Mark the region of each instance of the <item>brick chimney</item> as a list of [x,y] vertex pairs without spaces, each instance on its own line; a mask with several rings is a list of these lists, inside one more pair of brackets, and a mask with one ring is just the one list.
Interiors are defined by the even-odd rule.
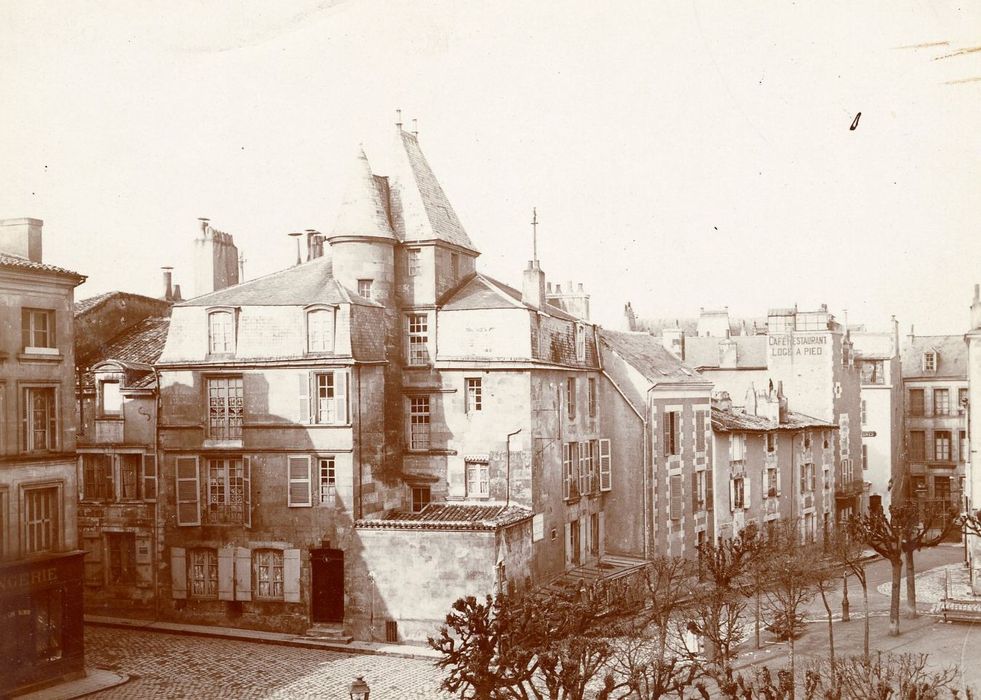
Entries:
[[42,262],[42,234],[43,220],[28,218],[0,219],[0,252],[21,257],[37,263]]
[[174,296],[172,282],[172,267],[162,267],[163,277],[163,299],[167,301],[172,301]]
[[195,287],[193,292],[198,296],[239,284],[239,258],[238,251],[230,234],[211,228],[208,218],[200,218],[200,238],[195,239],[194,276]]
[[545,285],[545,276],[537,260],[530,260],[527,267],[523,272],[522,301],[527,304],[537,309],[543,309],[545,304],[546,296]]

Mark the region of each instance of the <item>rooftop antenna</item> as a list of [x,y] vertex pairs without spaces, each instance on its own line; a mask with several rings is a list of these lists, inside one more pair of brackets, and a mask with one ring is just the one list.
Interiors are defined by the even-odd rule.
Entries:
[[305,235],[301,232],[292,232],[287,235],[296,239],[297,253],[296,261],[296,265],[300,265],[302,261],[301,262],[300,242],[299,237]]
[[538,260],[537,253],[537,228],[538,224],[537,213],[537,208],[533,206],[533,218],[531,223],[533,230],[533,260],[537,267]]
[[397,116],[396,125],[400,132],[403,126],[402,117],[402,111],[399,107],[396,111],[396,118]]

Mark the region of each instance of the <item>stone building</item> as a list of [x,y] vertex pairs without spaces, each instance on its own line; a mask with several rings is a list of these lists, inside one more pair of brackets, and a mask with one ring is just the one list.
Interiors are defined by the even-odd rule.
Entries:
[[604,387],[604,427],[617,451],[615,482],[609,496],[608,510],[616,516],[607,518],[606,532],[612,547],[625,554],[647,558],[656,555],[694,557],[698,543],[713,539],[713,463],[711,439],[711,383],[662,347],[658,339],[646,333],[633,333],[603,329],[600,333],[602,366],[610,384]]
[[[965,510],[975,514],[981,504],[981,477],[975,468],[979,465],[979,460],[972,455],[978,452],[971,449],[971,445],[981,445],[981,285],[976,284],[970,310],[970,329],[965,336],[967,349],[968,393],[965,407],[968,435],[968,442],[963,447],[961,453],[966,472]],[[973,534],[967,534],[967,545],[971,585],[975,595],[981,594],[981,537]]]
[[905,412],[906,461],[901,475],[903,495],[924,503],[948,502],[961,509],[968,456],[967,414],[969,385],[968,380],[968,348],[963,335],[915,336],[912,327],[902,350],[902,370]]
[[0,220],[0,326],[4,331],[0,336],[0,631],[0,696],[60,678],[84,674],[84,648],[82,610],[83,552],[79,551],[76,524],[77,489],[75,451],[77,421],[74,402],[73,291],[86,278],[74,272],[42,262],[42,221],[27,218]]
[[[601,427],[601,375],[595,327],[588,322],[588,297],[581,289],[554,290],[552,305],[538,260],[530,262],[520,291],[476,271],[477,252],[422,154],[416,135],[399,129],[389,174],[375,174],[363,152],[356,157],[349,185],[329,234],[308,233],[308,260],[289,269],[176,304],[165,348],[158,363],[160,391],[158,507],[165,551],[161,610],[175,619],[300,631],[313,625],[318,634],[419,641],[432,632],[457,597],[542,583],[576,568],[593,570],[603,553],[605,509],[615,457]],[[638,563],[625,558],[608,570],[628,569]]]
[[867,507],[867,490],[860,466],[862,440],[860,428],[861,384],[851,341],[845,327],[822,305],[818,310],[806,312],[791,308],[769,310],[765,326],[741,324],[738,333],[721,317],[727,312],[711,312],[699,325],[699,335],[689,337],[682,329],[663,328],[661,338],[666,348],[679,352],[682,359],[696,369],[720,391],[726,391],[732,396],[745,396],[751,386],[760,387],[782,383],[784,393],[794,408],[804,414],[838,426],[834,447],[834,485],[836,517],[840,518]]
[[160,544],[156,515],[157,477],[156,464],[157,384],[153,366],[161,353],[168,329],[171,301],[121,292],[111,292],[75,303],[76,329],[86,329],[85,336],[76,336],[79,426],[77,445],[78,457],[79,499],[78,523],[81,545],[85,551],[85,609],[94,612],[109,610],[116,615],[154,609]]
[[862,453],[861,462],[863,479],[868,484],[869,508],[880,508],[887,512],[892,501],[891,496],[894,487],[898,488],[901,482],[904,462],[904,422],[902,368],[898,323],[893,317],[891,332],[874,332],[859,330],[851,332],[855,353],[855,360],[861,379],[861,404],[860,419],[862,439]]
[[714,490],[718,495],[714,510],[714,529],[720,538],[735,536],[752,521],[764,531],[776,520],[799,522],[802,541],[814,542],[824,538],[833,524],[834,510],[833,478],[835,433],[837,425],[789,411],[787,400],[779,384],[760,391],[750,386],[742,406],[734,406],[728,394],[722,392],[712,403],[712,436],[715,457]]

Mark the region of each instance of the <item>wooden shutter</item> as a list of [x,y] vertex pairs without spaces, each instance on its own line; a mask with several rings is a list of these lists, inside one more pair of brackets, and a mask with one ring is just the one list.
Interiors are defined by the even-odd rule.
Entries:
[[588,495],[587,480],[587,469],[588,443],[584,442],[578,442],[578,490],[580,495]]
[[600,491],[610,491],[612,487],[611,458],[611,443],[610,439],[599,439],[599,461]]
[[600,511],[598,515],[598,552],[600,557],[604,556],[605,552],[605,511]]
[[311,474],[311,459],[309,455],[288,456],[288,507],[312,507]]
[[300,549],[288,549],[283,552],[283,580],[284,602],[300,602],[300,578],[301,574]]
[[197,457],[176,457],[176,482],[177,521],[179,526],[189,526],[200,525],[200,496],[199,461]]
[[218,599],[229,601],[235,599],[235,550],[231,545],[218,550]]
[[157,479],[156,456],[147,454],[143,456],[143,500],[148,501],[155,501],[157,497]]
[[692,512],[698,512],[700,509],[698,483],[698,472],[694,470],[691,474]]
[[671,435],[673,419],[673,414],[670,412],[663,412],[663,454],[668,457],[671,453]]
[[251,601],[252,597],[252,577],[251,552],[248,548],[236,547],[234,557],[234,571],[235,587],[234,596],[235,600]]
[[776,468],[776,482],[777,496],[779,497],[781,494],[781,476],[782,470],[779,465]]
[[806,465],[801,465],[800,469],[799,482],[800,493],[803,494],[806,489],[805,485],[806,481]]
[[673,475],[669,477],[669,496],[670,500],[669,507],[671,520],[680,520],[683,506],[682,501],[682,476],[680,475]]
[[170,547],[170,554],[171,582],[172,594],[172,598],[177,599],[187,599],[187,593],[186,552],[184,548]]
[[705,497],[705,509],[708,511],[714,511],[714,472],[709,468],[706,472]]
[[345,424],[349,423],[348,414],[348,406],[349,384],[350,373],[345,371],[343,372],[336,372],[334,377],[335,389],[335,422],[339,424]]
[[566,522],[564,526],[564,538],[565,560],[567,566],[571,564],[573,552],[572,551],[572,546],[571,523]]
[[730,510],[731,512],[735,510],[735,500],[736,502],[735,493],[735,478],[730,477],[729,484],[729,498]]
[[743,480],[744,485],[743,504],[743,508],[748,509],[751,504],[751,479],[745,477]]
[[312,422],[311,419],[311,375],[305,372],[297,374],[298,386],[298,421],[303,424],[308,424]]
[[251,527],[252,523],[251,508],[251,458],[247,456],[243,458],[243,524],[247,527]]

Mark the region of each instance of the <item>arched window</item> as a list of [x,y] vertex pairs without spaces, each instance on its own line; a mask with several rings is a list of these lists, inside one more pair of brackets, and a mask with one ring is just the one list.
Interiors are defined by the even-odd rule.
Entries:
[[307,312],[307,352],[332,352],[334,344],[334,314],[332,309],[312,309]]
[[213,354],[225,354],[235,352],[235,332],[234,315],[229,309],[209,312],[209,352]]

